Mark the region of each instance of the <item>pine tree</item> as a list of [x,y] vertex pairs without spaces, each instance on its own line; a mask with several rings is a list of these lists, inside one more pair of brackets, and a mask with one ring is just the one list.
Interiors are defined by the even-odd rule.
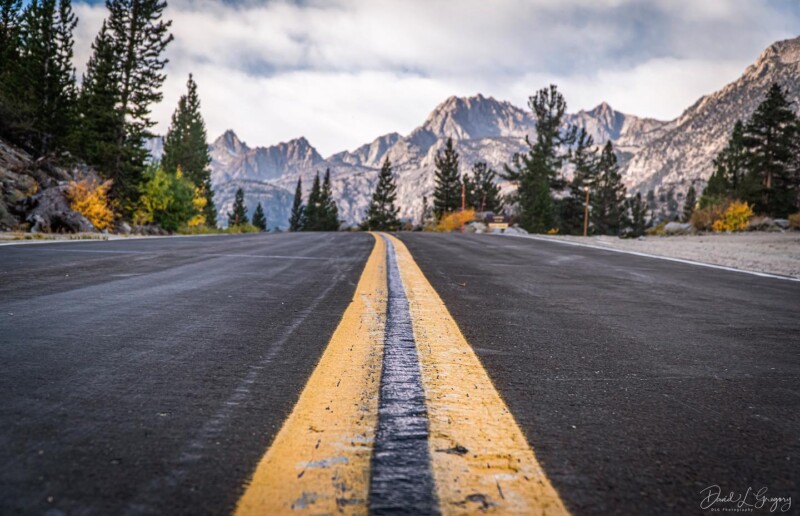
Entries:
[[637,192],[635,196],[628,199],[627,202],[628,217],[626,217],[627,226],[630,230],[630,236],[635,237],[641,236],[645,233],[646,227],[646,219],[648,208],[647,204],[642,199],[641,193]]
[[20,83],[21,79],[20,59],[21,45],[20,32],[22,8],[21,0],[0,0],[0,134],[11,140],[15,140],[13,133],[19,124],[20,113],[21,109],[19,94],[22,88]]
[[197,188],[201,189],[206,199],[206,205],[204,211],[207,225],[212,227],[216,225],[216,209],[213,202],[213,193],[210,177],[210,167],[211,159],[208,148],[206,127],[200,109],[200,101],[197,91],[197,86],[191,73],[187,82],[187,93],[180,98],[177,109],[172,116],[172,120],[164,141],[164,153],[162,159],[162,166],[168,171],[174,171],[180,168],[188,179],[192,181]]
[[441,218],[445,214],[455,211],[461,207],[462,184],[460,179],[459,170],[459,156],[453,146],[452,138],[448,138],[445,145],[444,153],[437,152],[435,159],[435,165],[436,169],[435,176],[434,200],[433,205],[437,218]]
[[[150,107],[162,100],[161,87],[166,77],[163,70],[168,60],[162,56],[173,37],[169,32],[171,21],[161,20],[167,3],[162,0],[106,0],[109,15],[95,43],[94,53],[86,75],[97,84],[82,88],[81,114],[85,122],[80,138],[85,139],[88,133],[97,132],[97,125],[105,125],[110,119],[116,119],[116,129],[99,135],[103,140],[99,148],[88,154],[97,160],[89,163],[97,166],[108,177],[114,181],[112,192],[125,213],[130,213],[135,209],[138,193],[137,185],[141,180],[148,154],[144,147],[145,139],[151,136],[149,130],[155,123],[151,118]],[[114,97],[113,116],[109,111],[106,98]],[[95,103],[99,103],[99,107],[91,108]]]
[[697,202],[697,197],[695,188],[693,183],[691,184],[687,192],[684,204],[683,215],[683,222],[689,222],[695,209]]
[[249,223],[246,206],[244,200],[244,193],[241,187],[236,190],[234,204],[232,211],[228,213],[228,227],[244,225]]
[[625,212],[625,188],[622,182],[617,158],[614,152],[612,143],[608,140],[601,153],[597,165],[597,174],[592,185],[591,210],[591,217],[593,224],[593,229],[596,234],[609,234],[614,235],[619,234]]
[[340,223],[338,217],[338,208],[332,196],[330,173],[330,169],[326,169],[321,191],[320,200],[320,229],[326,231],[338,231]]
[[254,213],[252,222],[253,226],[260,229],[262,231],[266,231],[267,227],[267,221],[265,213],[262,206],[261,202],[259,202]]
[[387,157],[382,166],[379,176],[377,185],[366,213],[366,217],[362,225],[363,229],[374,231],[394,231],[399,229],[400,223],[398,216],[399,209],[395,206],[396,194],[396,186],[392,170],[391,163]]
[[484,162],[477,162],[473,164],[471,176],[465,174],[464,181],[468,206],[480,212],[496,212],[500,210],[502,206],[502,202],[500,198],[499,187],[495,184],[496,172],[492,169]]
[[301,180],[299,177],[298,179],[289,222],[289,230],[293,232],[304,230],[305,221],[304,208],[302,201],[302,185]]
[[323,215],[322,208],[322,190],[320,181],[319,172],[316,173],[305,209],[304,231],[318,231],[322,230],[321,223]]
[[574,126],[562,131],[563,118],[566,111],[566,102],[554,84],[549,87],[542,89],[529,99],[529,105],[537,120],[537,131],[536,142],[532,143],[526,139],[529,149],[528,153],[515,155],[511,164],[504,167],[503,177],[516,183],[518,187],[516,197],[519,203],[521,225],[530,232],[543,233],[556,226],[556,211],[552,191],[562,190],[565,185],[560,173],[566,154],[559,151],[562,146],[569,146],[575,143],[577,130]]
[[744,128],[743,141],[748,154],[747,167],[754,187],[749,199],[755,206],[757,211],[776,217],[786,217],[795,207],[796,195],[791,167],[794,159],[794,139],[798,124],[797,118],[792,109],[791,102],[787,100],[783,89],[774,82],[768,91],[765,99],[758,107]]
[[747,173],[747,153],[744,143],[744,125],[738,119],[734,126],[732,133],[726,146],[716,157],[713,161],[715,169],[708,181],[707,185],[702,194],[700,204],[704,208],[712,204],[716,204],[728,198],[744,199],[749,197],[749,192],[752,188]]
[[583,234],[586,188],[590,188],[594,182],[597,169],[597,160],[593,138],[581,127],[576,135],[575,147],[569,154],[568,158],[574,169],[573,177],[568,186],[569,194],[559,201],[560,223],[560,232],[564,234]]
[[69,0],[34,0],[26,6],[19,21],[19,48],[9,94],[16,98],[17,124],[27,146],[37,154],[43,155],[64,144],[74,124],[76,96],[74,70],[72,66],[73,46],[73,31],[77,23]]

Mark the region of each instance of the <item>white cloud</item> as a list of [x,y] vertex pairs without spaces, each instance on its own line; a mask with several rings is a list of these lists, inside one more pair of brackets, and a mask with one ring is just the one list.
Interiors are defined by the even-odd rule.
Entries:
[[[603,100],[624,112],[670,119],[700,97],[735,79],[768,43],[790,35],[799,18],[795,8],[779,10],[768,0],[653,0],[647,3],[640,0],[459,0],[324,0],[249,2],[235,5],[211,0],[173,0],[166,13],[174,22],[175,41],[168,50],[169,63],[163,103],[153,110],[163,132],[190,71],[195,73],[211,138],[231,127],[251,144],[266,145],[304,135],[325,155],[347,148],[353,148],[389,131],[407,132],[420,124],[431,109],[450,94],[468,95],[480,92],[523,105],[528,95],[552,81],[560,85],[572,109],[589,108]],[[80,3],[75,5],[80,19],[76,40],[76,63],[81,71],[90,54],[90,45],[105,13],[105,6]]]

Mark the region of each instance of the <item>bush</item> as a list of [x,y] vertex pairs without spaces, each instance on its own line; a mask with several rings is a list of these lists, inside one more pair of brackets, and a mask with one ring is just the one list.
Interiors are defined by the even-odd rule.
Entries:
[[753,212],[748,203],[739,201],[734,201],[726,208],[722,217],[714,222],[712,226],[713,231],[720,232],[742,231],[747,228],[748,222],[753,215]]
[[646,235],[651,236],[665,236],[665,227],[668,222],[669,221],[665,221],[651,228],[646,231]]
[[466,210],[449,213],[445,215],[440,219],[435,228],[435,231],[440,232],[447,232],[461,229],[463,225],[467,224],[475,219],[475,211],[471,209],[466,209]]
[[134,221],[138,226],[153,222],[158,224],[167,231],[175,231],[187,224],[197,213],[194,203],[195,195],[195,189],[193,184],[179,174],[171,174],[160,168],[146,171],[146,180],[140,187],[140,205],[134,217]]
[[723,218],[725,212],[728,206],[728,201],[723,201],[717,204],[709,204],[694,211],[690,219],[690,221],[696,231],[708,231],[712,230],[715,223]]
[[790,228],[796,230],[800,230],[800,212],[798,212],[793,214],[789,215],[788,219]]
[[99,230],[107,229],[112,223],[114,218],[114,214],[110,206],[108,194],[112,184],[111,180],[100,183],[98,180],[86,178],[76,182],[72,180],[68,185],[66,194],[69,201],[71,209],[81,214],[95,226]]

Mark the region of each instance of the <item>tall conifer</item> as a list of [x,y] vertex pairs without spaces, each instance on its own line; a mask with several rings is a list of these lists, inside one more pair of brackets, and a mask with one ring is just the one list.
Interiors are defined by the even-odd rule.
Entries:
[[399,209],[395,206],[396,196],[396,186],[392,170],[391,163],[387,157],[383,164],[379,175],[377,184],[370,203],[368,207],[362,227],[367,230],[378,231],[394,231],[399,229],[400,223],[398,216]]
[[434,199],[433,206],[437,217],[441,217],[446,214],[455,211],[461,207],[462,185],[459,172],[459,156],[453,146],[452,138],[448,138],[443,153],[437,152],[435,159],[435,187],[433,195]]
[[302,197],[302,185],[301,180],[299,177],[297,183],[289,221],[289,230],[293,232],[304,230],[304,207]]

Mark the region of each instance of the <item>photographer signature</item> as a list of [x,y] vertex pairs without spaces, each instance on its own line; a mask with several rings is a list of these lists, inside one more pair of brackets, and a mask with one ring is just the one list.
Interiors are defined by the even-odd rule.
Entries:
[[709,509],[713,510],[715,505],[720,504],[734,504],[737,510],[767,509],[771,512],[788,512],[792,505],[792,501],[791,497],[771,497],[767,495],[768,487],[763,487],[755,492],[752,487],[748,487],[744,494],[732,492],[725,494],[722,493],[722,488],[717,485],[712,485],[702,490],[699,494],[704,495],[699,507],[704,510]]

